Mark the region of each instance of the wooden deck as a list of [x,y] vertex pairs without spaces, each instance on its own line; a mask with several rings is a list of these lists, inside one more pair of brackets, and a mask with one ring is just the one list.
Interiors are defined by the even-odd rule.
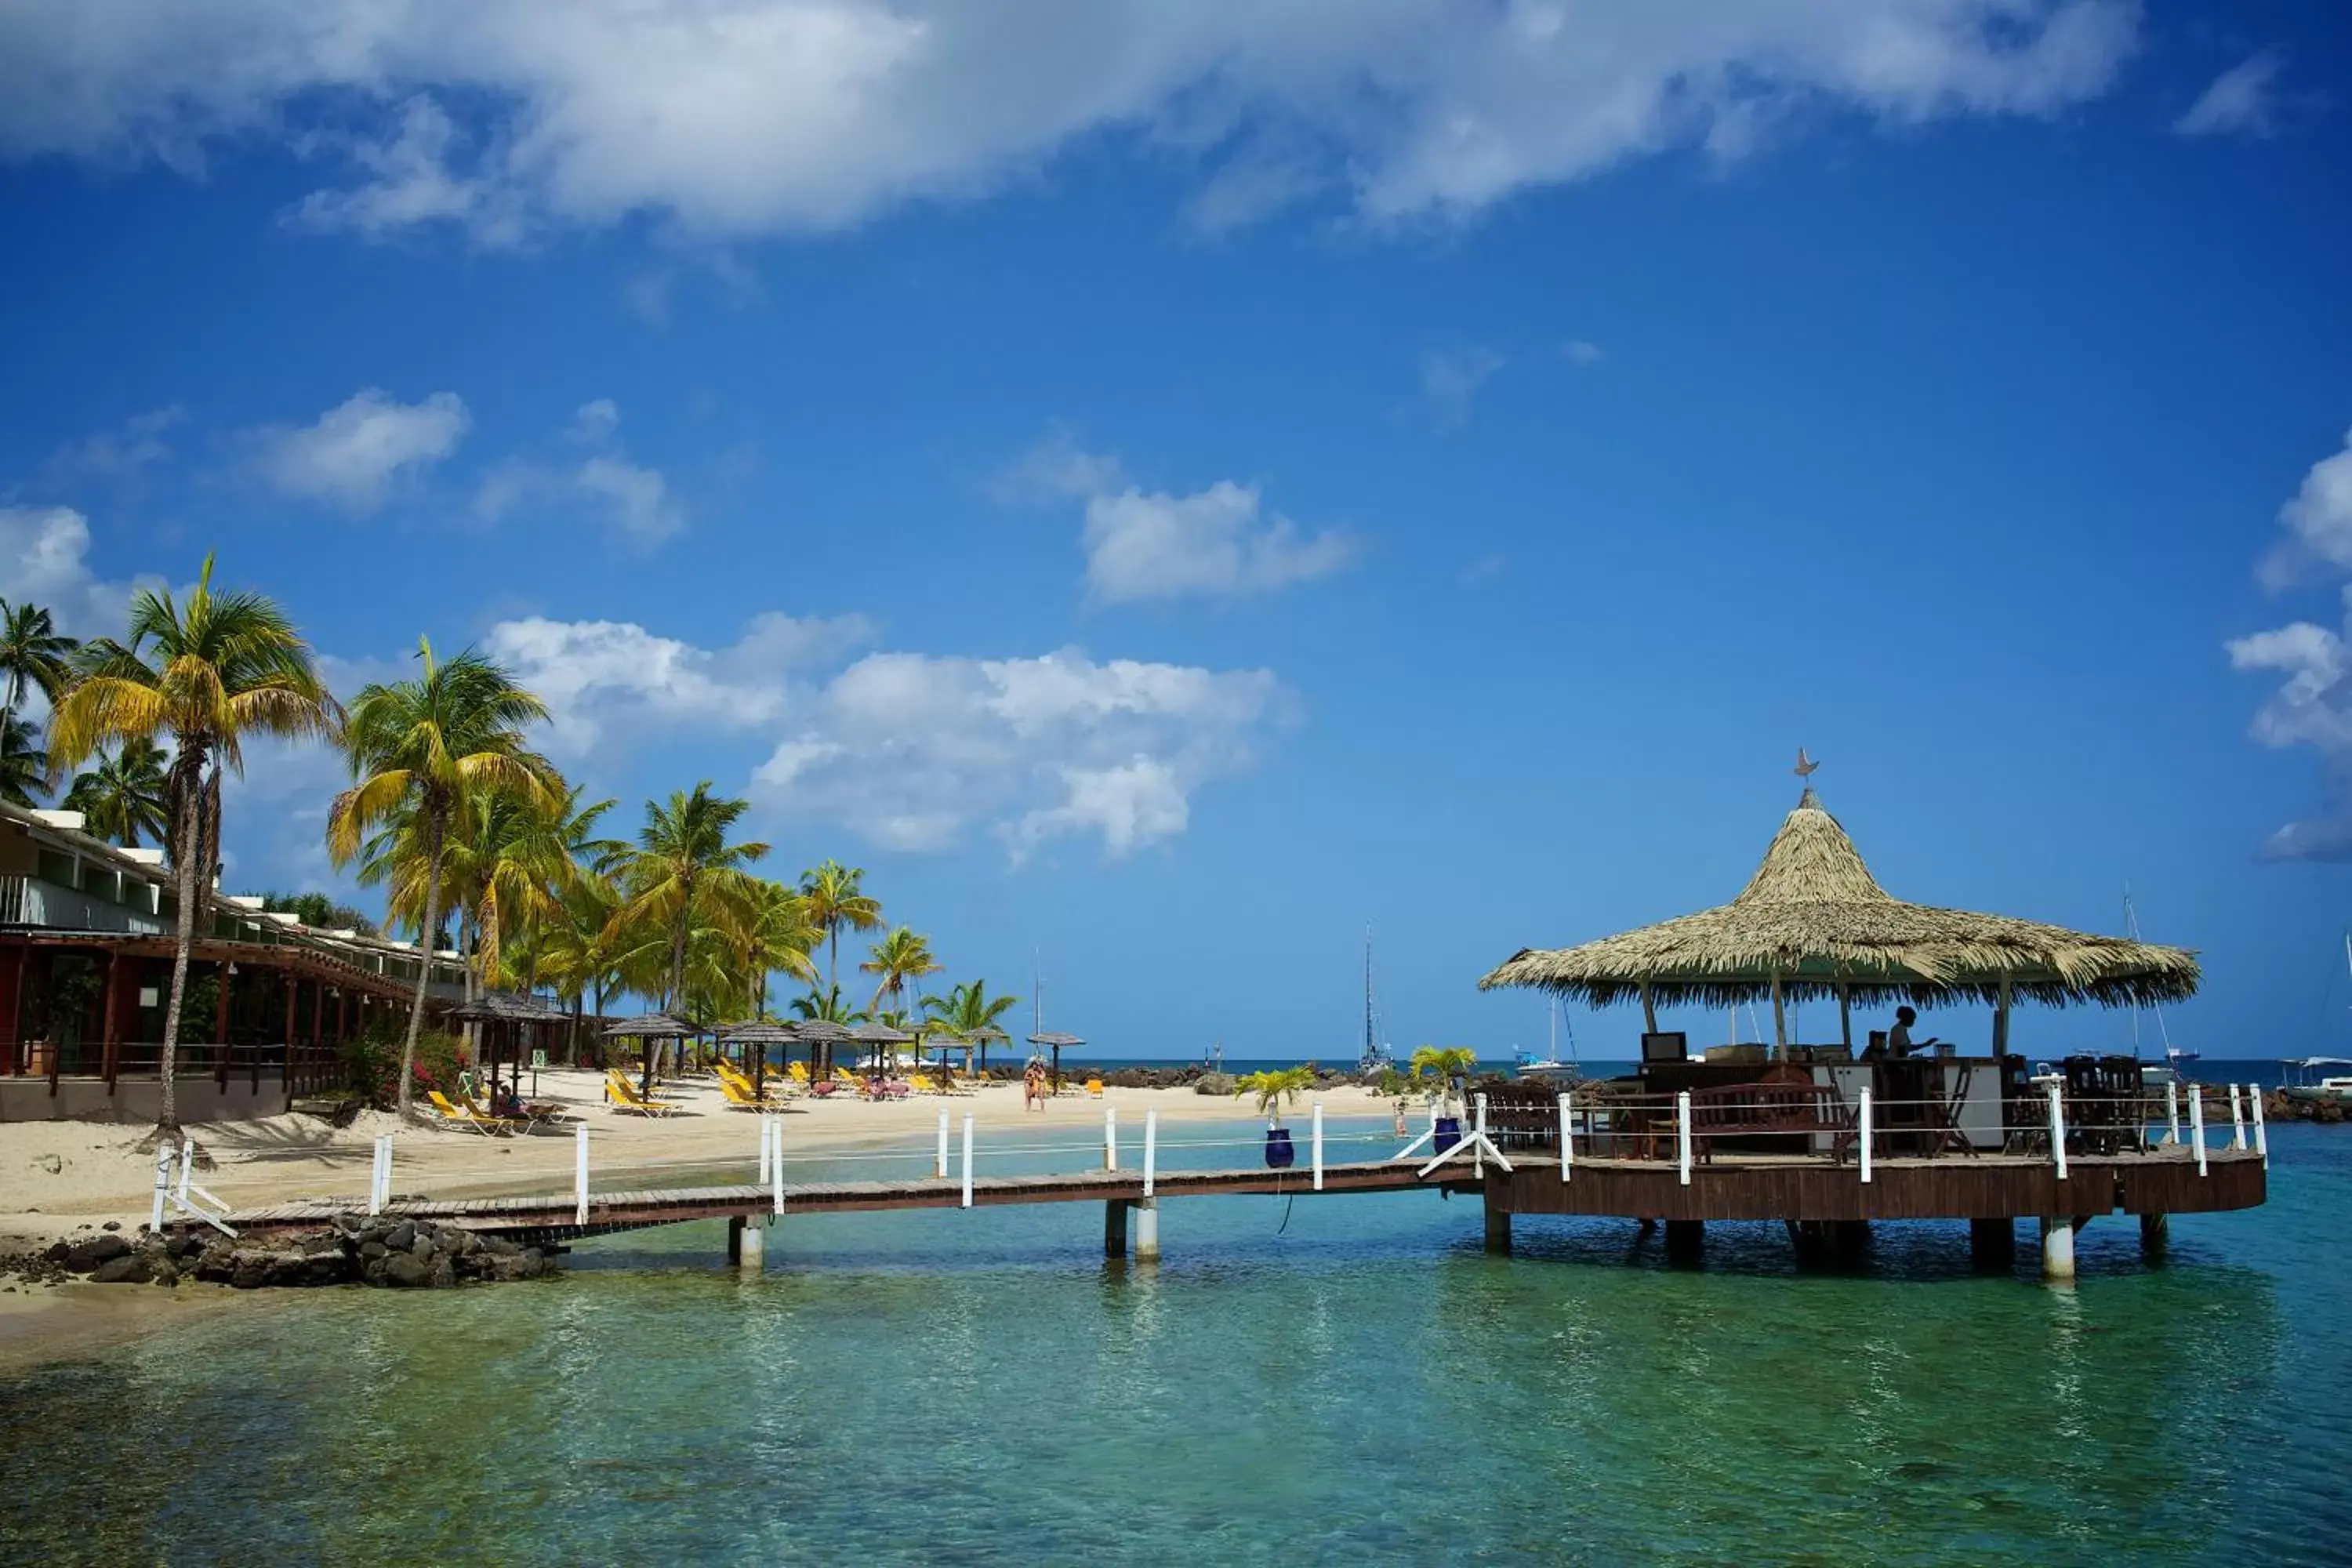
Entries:
[[[394,1200],[382,1211],[384,1220],[425,1219],[501,1234],[538,1245],[700,1219],[766,1216],[774,1214],[772,1188],[757,1185],[728,1185],[591,1193],[588,1223],[579,1224],[575,1196],[567,1194],[451,1200]],[[783,1216],[815,1213],[959,1207],[963,1184],[952,1177],[885,1181],[787,1184]],[[972,1206],[1096,1201],[1134,1203],[1145,1197],[1140,1172],[1100,1171],[974,1179]],[[1417,1175],[1420,1162],[1390,1160],[1326,1165],[1323,1191],[1327,1194],[1434,1189],[1477,1193],[1481,1184],[1465,1167],[1450,1166],[1423,1180]],[[1155,1174],[1154,1198],[1311,1192],[1308,1170],[1275,1171],[1260,1168],[1208,1172],[1167,1172]],[[318,1199],[257,1208],[226,1215],[228,1224],[241,1232],[317,1228],[341,1218],[366,1218],[364,1204],[355,1199]]]
[[1507,1214],[1617,1216],[1669,1221],[1783,1220],[1824,1222],[2180,1214],[2246,1209],[2266,1201],[2266,1173],[2262,1155],[2252,1151],[2210,1151],[2201,1178],[2187,1148],[2174,1148],[2137,1154],[2071,1157],[2064,1182],[2046,1156],[1990,1155],[1878,1159],[1866,1184],[1851,1159],[1840,1167],[1814,1159],[1742,1156],[1694,1166],[1686,1186],[1673,1162],[1576,1159],[1564,1184],[1557,1157],[1512,1154],[1513,1173],[1488,1172],[1488,1206]]

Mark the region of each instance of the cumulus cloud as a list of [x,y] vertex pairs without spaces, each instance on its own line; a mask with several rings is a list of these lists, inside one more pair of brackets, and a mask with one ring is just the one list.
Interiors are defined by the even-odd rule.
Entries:
[[585,450],[578,461],[557,464],[514,457],[491,467],[477,488],[472,509],[478,521],[494,523],[522,510],[583,513],[625,542],[643,548],[659,543],[686,527],[686,510],[661,470],[634,462],[617,442],[620,411],[611,399],[597,399],[579,407],[566,434],[567,443]]
[[[2252,734],[2269,747],[2310,746],[2319,753],[2324,772],[2321,815],[2278,828],[2265,846],[2266,855],[2284,858],[2352,859],[2352,658],[2345,635],[2305,620],[2298,622],[2231,641],[2224,646],[2233,669],[2284,678],[2256,714]],[[2274,588],[2286,586],[2315,568],[2352,574],[2352,433],[2344,448],[2315,464],[2278,516],[2289,538],[2263,561],[2259,574]],[[2342,589],[2352,617],[2352,584]]]
[[2175,122],[2174,131],[2184,136],[2242,135],[2264,136],[2273,129],[2275,110],[2273,85],[2283,63],[2277,55],[2264,51],[2220,74]]
[[123,635],[131,598],[141,582],[100,579],[89,563],[90,534],[86,516],[72,508],[56,507],[0,507],[0,595],[14,604],[34,603],[49,610],[59,632],[80,638]]
[[840,228],[909,201],[965,199],[1039,174],[1062,150],[1111,134],[1121,147],[1200,169],[1187,221],[1213,231],[1307,200],[1339,201],[1372,225],[1459,218],[1529,187],[1580,179],[1631,159],[1696,144],[1735,157],[1818,110],[1850,110],[1896,126],[1964,115],[2049,116],[2104,92],[2137,44],[2137,0],[1505,0],[1473,5],[1408,0],[1301,5],[1136,0],[572,0],[320,6],[310,0],[118,0],[112,5],[0,7],[0,156],[161,162],[193,173],[225,150],[275,137],[338,165],[336,181],[296,209],[299,222],[376,235],[439,223],[499,244],[547,224],[611,225],[647,214],[704,238]]
[[333,504],[359,514],[378,510],[397,485],[417,477],[454,451],[470,427],[470,415],[463,400],[452,392],[435,393],[416,404],[402,404],[379,388],[364,388],[305,427],[269,427],[250,433],[256,470],[268,485],[289,497]]
[[1598,345],[1587,340],[1576,339],[1562,344],[1561,356],[1571,364],[1580,368],[1588,368],[1601,363],[1606,357],[1603,350]]
[[120,480],[133,479],[144,469],[166,459],[173,454],[167,436],[187,421],[185,407],[175,404],[134,416],[120,426],[97,433],[58,449],[41,465],[42,479],[48,483],[69,483],[89,479]]

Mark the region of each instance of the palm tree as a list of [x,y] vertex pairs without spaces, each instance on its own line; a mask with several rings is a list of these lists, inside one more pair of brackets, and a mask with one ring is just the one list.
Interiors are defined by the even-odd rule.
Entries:
[[332,736],[342,712],[318,676],[309,647],[283,611],[265,595],[241,591],[215,595],[211,586],[214,562],[210,554],[184,604],[168,590],[142,590],[131,604],[125,642],[100,638],[78,650],[75,679],[59,698],[49,726],[52,768],[76,767],[105,743],[151,742],[168,731],[175,745],[163,792],[172,829],[168,850],[178,881],[173,964],[163,1034],[158,1131],[176,1136],[175,1057],[191,950],[203,903],[217,872],[223,773],[242,767],[242,743],[254,735]]
[[560,996],[571,1004],[573,1016],[570,1054],[575,1066],[579,1058],[578,1026],[586,997],[593,993],[596,1014],[602,1016],[607,994],[620,984],[620,964],[615,943],[614,918],[620,908],[619,893],[605,878],[584,870],[562,891],[543,931],[540,957],[542,972]]
[[752,1012],[755,1018],[766,1017],[769,976],[779,969],[813,986],[817,977],[811,954],[822,934],[810,918],[804,898],[787,885],[763,880],[756,883],[742,912],[743,918],[735,930],[742,967],[752,986]]
[[932,996],[922,998],[921,1006],[938,1026],[968,1041],[977,1037],[980,1049],[980,1071],[986,1073],[987,1030],[1002,1028],[997,1021],[1018,1004],[1018,997],[1009,994],[988,998],[983,980],[975,980],[952,986],[945,998]]
[[548,716],[542,700],[516,684],[509,671],[471,650],[437,662],[427,640],[419,640],[423,673],[415,679],[363,687],[352,707],[344,742],[355,785],[336,797],[330,809],[326,842],[338,867],[352,860],[371,827],[395,826],[404,814],[424,883],[416,920],[422,951],[400,1074],[398,1109],[405,1115],[411,1109],[414,1063],[432,963],[433,943],[442,918],[443,865],[453,829],[461,829],[471,813],[502,795],[542,803],[561,798],[551,767],[525,747],[523,727]]
[[32,725],[11,715],[0,715],[0,799],[28,810],[36,805],[35,793],[44,787],[49,769],[49,753],[39,747]]
[[[829,984],[823,993],[814,989],[791,1003],[793,1012],[804,1021],[823,1021],[848,1027],[869,1021],[870,1016],[866,1011],[856,1008],[845,1002],[837,984]],[[812,1075],[820,1070],[813,1058],[822,1054],[823,1070],[830,1071],[832,1058],[830,1042],[825,1042],[813,1051]]]
[[1466,1104],[1467,1077],[1475,1068],[1477,1059],[1475,1050],[1466,1047],[1443,1047],[1425,1046],[1416,1049],[1410,1061],[1410,1072],[1414,1079],[1435,1078],[1440,1085],[1438,1091],[1449,1114],[1453,1099],[1458,1091]]
[[0,698],[0,721],[13,718],[27,689],[37,687],[54,707],[71,678],[71,658],[78,646],[74,639],[56,634],[49,610],[25,602],[13,605],[0,597],[0,680],[5,681],[5,698]]
[[94,769],[79,774],[61,802],[65,809],[82,812],[89,833],[129,847],[140,847],[142,834],[160,842],[169,837],[164,752],[149,741],[134,739],[124,742],[110,754],[101,753]]
[[866,931],[880,929],[882,922],[879,902],[861,891],[863,869],[845,868],[829,858],[815,868],[803,873],[800,888],[812,921],[826,933],[829,948],[827,984],[837,986],[838,942],[842,930]]
[[675,792],[667,805],[649,800],[637,847],[627,852],[618,869],[630,899],[624,916],[664,928],[668,936],[669,962],[665,1007],[679,1006],[684,998],[688,936],[698,918],[716,925],[712,914],[736,914],[748,900],[757,879],[742,868],[765,856],[770,847],[763,842],[727,843],[729,832],[750,807],[746,800],[714,797],[710,780],[702,780],[689,792]]
[[877,975],[879,982],[870,1008],[880,1010],[885,996],[891,998],[895,1010],[902,1010],[908,984],[943,969],[929,950],[928,938],[900,925],[870,948],[871,958],[858,966],[864,972]]

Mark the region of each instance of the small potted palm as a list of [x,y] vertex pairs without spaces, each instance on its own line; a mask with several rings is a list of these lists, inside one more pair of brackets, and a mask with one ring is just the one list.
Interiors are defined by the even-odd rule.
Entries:
[[1297,1152],[1289,1130],[1281,1123],[1281,1110],[1315,1084],[1317,1068],[1310,1063],[1285,1068],[1262,1070],[1239,1077],[1234,1092],[1235,1097],[1254,1096],[1259,1114],[1269,1117],[1265,1149],[1265,1162],[1270,1169],[1287,1169],[1296,1163]]
[[1438,1112],[1434,1125],[1433,1152],[1442,1153],[1453,1148],[1461,1139],[1461,1122],[1454,1110],[1457,1094],[1466,1106],[1466,1081],[1477,1060],[1475,1051],[1465,1047],[1439,1047],[1426,1046],[1416,1049],[1411,1061],[1412,1077],[1420,1081],[1434,1080],[1435,1086],[1431,1092]]

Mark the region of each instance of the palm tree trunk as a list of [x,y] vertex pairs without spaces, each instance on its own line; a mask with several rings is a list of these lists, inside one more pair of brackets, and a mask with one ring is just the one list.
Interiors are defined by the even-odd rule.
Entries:
[[431,970],[434,939],[440,912],[442,825],[437,812],[428,817],[426,842],[428,874],[420,943],[420,969],[404,1047],[398,1084],[397,1110],[404,1118],[412,1111],[414,1067]]
[[158,1132],[173,1137],[180,1133],[175,1094],[176,1047],[194,931],[201,812],[199,789],[184,788],[179,827],[178,893],[173,963],[161,1047]]

